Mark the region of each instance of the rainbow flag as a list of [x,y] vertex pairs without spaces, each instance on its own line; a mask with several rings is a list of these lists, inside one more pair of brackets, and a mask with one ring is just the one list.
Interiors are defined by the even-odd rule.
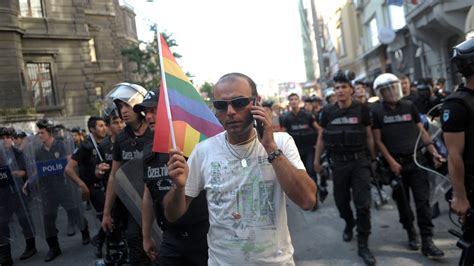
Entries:
[[[186,157],[189,157],[196,144],[223,131],[223,127],[205,103],[198,92],[190,82],[176,61],[165,41],[160,34],[162,49],[162,58],[164,66],[165,75],[170,108],[176,144]],[[153,152],[167,153],[172,146],[170,128],[167,112],[163,83],[161,83],[160,90],[160,95],[157,109],[153,148]]]

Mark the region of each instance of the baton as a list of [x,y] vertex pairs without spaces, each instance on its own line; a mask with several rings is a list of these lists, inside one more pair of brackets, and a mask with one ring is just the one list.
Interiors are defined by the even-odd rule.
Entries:
[[92,142],[94,147],[101,162],[105,162],[104,161],[101,155],[96,142],[94,136],[90,133],[89,132],[89,136]]

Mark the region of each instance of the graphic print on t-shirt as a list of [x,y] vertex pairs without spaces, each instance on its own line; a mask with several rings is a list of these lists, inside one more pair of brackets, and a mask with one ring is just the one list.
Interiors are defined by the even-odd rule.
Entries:
[[249,166],[243,168],[239,160],[235,159],[210,163],[210,178],[208,186],[209,211],[216,213],[216,222],[221,224],[224,227],[234,229],[221,238],[224,247],[234,249],[240,249],[242,253],[250,256],[271,250],[273,251],[277,245],[274,196],[275,180],[264,180],[261,175],[266,171],[273,171],[271,165],[265,160],[258,158],[248,158]]

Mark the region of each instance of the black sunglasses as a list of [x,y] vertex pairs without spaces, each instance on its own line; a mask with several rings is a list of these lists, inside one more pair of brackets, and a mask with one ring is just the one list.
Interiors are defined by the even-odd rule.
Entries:
[[225,101],[227,100],[214,100],[213,103],[214,108],[219,111],[226,111],[228,107],[229,103],[233,108],[238,109],[242,108],[249,105],[251,101],[253,101],[256,99],[253,97],[240,97],[231,100]]

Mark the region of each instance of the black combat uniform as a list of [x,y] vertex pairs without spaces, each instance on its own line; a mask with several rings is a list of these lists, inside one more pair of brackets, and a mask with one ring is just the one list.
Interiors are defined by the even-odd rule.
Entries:
[[167,164],[169,159],[169,155],[161,153],[153,153],[150,146],[145,147],[144,154],[144,181],[150,193],[153,203],[153,207],[156,220],[163,232],[163,237],[161,245],[158,249],[159,256],[158,261],[160,265],[207,265],[208,257],[207,235],[209,227],[209,221],[207,203],[205,191],[202,191],[191,203],[186,213],[179,219],[176,222],[170,223],[166,220],[164,213],[163,199],[172,186],[172,181],[169,176]]
[[[474,206],[474,91],[464,87],[460,87],[459,89],[447,97],[443,106],[441,114],[441,119],[443,132],[448,132],[452,133],[461,132],[465,132],[465,140],[463,157],[464,165],[464,179],[466,192],[471,208]],[[474,241],[474,234],[472,238]]]
[[95,176],[95,169],[97,161],[97,150],[95,149],[89,135],[84,142],[82,142],[78,149],[76,149],[71,158],[78,163],[79,175],[82,181],[87,185],[90,192],[90,200],[95,209],[97,213],[97,218],[102,221],[102,216],[105,202],[104,185],[103,181]]
[[286,128],[287,133],[292,136],[298,149],[301,159],[304,164],[309,176],[317,183],[317,175],[314,169],[314,162],[315,146],[317,138],[317,131],[313,127],[313,123],[316,121],[314,116],[310,113],[304,110],[305,109],[300,109],[298,113],[290,112],[287,113],[282,122],[283,122],[282,126]]
[[7,162],[2,159],[0,161],[0,239],[0,246],[7,245],[9,249],[10,230],[9,225],[13,214],[15,214],[22,229],[23,234],[27,243],[31,248],[35,248],[34,229],[31,216],[29,210],[26,196],[21,191],[21,186],[13,180],[12,170],[21,170],[26,171],[25,160],[22,152],[15,147],[11,147],[14,156],[16,161],[16,169],[11,169]]
[[[400,100],[396,105],[395,110],[385,104],[380,103],[372,108],[373,129],[380,129],[382,141],[388,150],[390,154],[401,166],[401,182],[400,186],[395,186],[393,192],[393,197],[397,204],[400,218],[400,222],[408,232],[414,234],[414,215],[409,204],[409,189],[411,189],[416,208],[418,225],[422,239],[432,238],[433,234],[432,211],[430,205],[430,185],[428,176],[426,172],[417,167],[414,161],[413,153],[419,131],[417,124],[421,122],[419,114],[415,106],[412,102]],[[390,180],[397,180],[397,178],[391,171],[387,171],[392,175]],[[423,157],[418,153],[417,160],[422,161]],[[389,167],[387,162],[384,160],[385,167]]]
[[[370,125],[370,115],[368,107],[357,102],[353,101],[350,107],[341,109],[338,104],[329,105],[322,109],[320,116],[320,126],[324,128],[323,135],[324,145],[329,155],[331,168],[333,173],[334,189],[334,195],[336,204],[341,216],[346,222],[346,228],[344,231],[344,240],[349,241],[352,237],[352,228],[357,224],[358,240],[360,245],[367,246],[368,238],[371,228],[370,218],[371,190],[370,182],[371,168],[368,151],[367,138],[367,131],[366,127]],[[357,219],[355,221],[350,204],[351,198],[351,188],[354,203],[356,210]]]
[[[127,162],[131,160],[142,160],[144,147],[152,145],[153,139],[153,134],[151,130],[147,128],[144,134],[140,136],[136,136],[128,124],[117,136],[114,144],[113,153],[113,160],[120,162],[122,166]],[[132,264],[147,263],[149,260],[143,248],[143,243],[141,227],[135,220],[129,212],[126,217],[127,225],[126,235],[129,251],[129,259]]]

